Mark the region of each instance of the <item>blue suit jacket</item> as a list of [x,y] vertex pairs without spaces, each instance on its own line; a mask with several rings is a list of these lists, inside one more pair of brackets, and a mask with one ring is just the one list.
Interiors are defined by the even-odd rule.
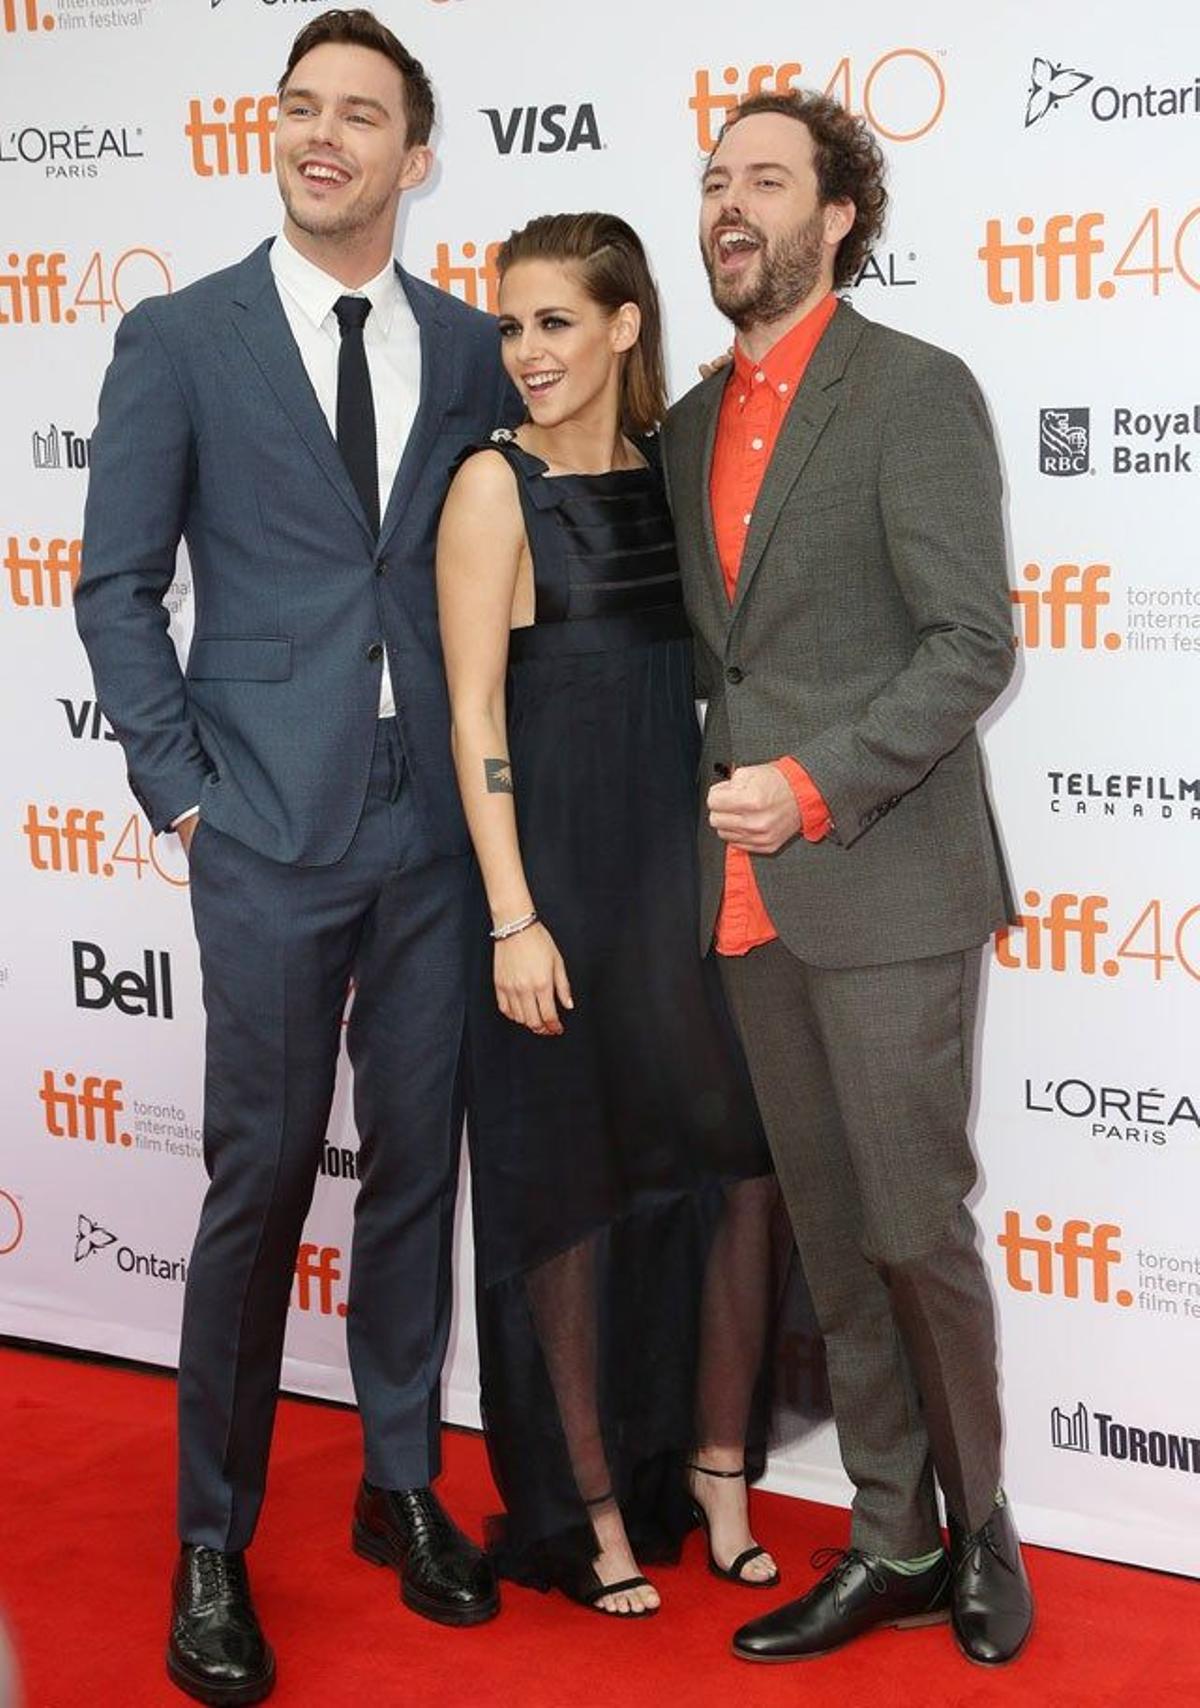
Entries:
[[[421,400],[376,541],[309,381],[274,284],[267,241],[242,262],[169,296],[142,301],[121,323],[102,393],[92,454],[76,615],[102,705],[124,747],[132,790],[158,831],[199,801],[204,820],[277,861],[310,865],[335,862],[349,845],[363,806],[377,719],[383,643],[387,652],[411,788],[434,849],[448,854],[469,847],[449,752],[447,696],[439,645],[434,568],[436,528],[452,465],[464,446],[517,417],[517,402],[502,372],[495,320],[397,269],[421,333]],[[185,673],[179,667],[163,603],[183,536],[194,577],[195,630]]]

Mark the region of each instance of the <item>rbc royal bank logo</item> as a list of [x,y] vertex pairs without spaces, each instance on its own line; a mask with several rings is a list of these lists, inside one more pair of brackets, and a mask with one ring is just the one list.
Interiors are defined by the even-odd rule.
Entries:
[[1090,410],[1086,408],[1044,408],[1040,410],[1039,466],[1041,474],[1053,476],[1074,476],[1088,473],[1090,466]]

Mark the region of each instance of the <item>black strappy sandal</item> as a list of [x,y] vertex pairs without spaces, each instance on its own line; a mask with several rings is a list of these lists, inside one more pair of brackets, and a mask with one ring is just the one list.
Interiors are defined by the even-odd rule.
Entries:
[[[780,1583],[781,1577],[777,1568],[766,1578],[749,1578],[744,1575],[744,1569],[752,1560],[767,1555],[768,1551],[763,1545],[753,1544],[738,1555],[728,1567],[722,1567],[717,1561],[713,1552],[710,1522],[707,1514],[700,1502],[692,1498],[692,1511],[695,1522],[704,1529],[708,1551],[708,1566],[711,1573],[720,1579],[752,1589],[772,1589]],[[737,1471],[715,1469],[688,1461],[687,1469],[703,1475],[723,1479],[744,1478],[744,1468]]]
[[[604,1608],[597,1604],[606,1597],[644,1587],[655,1587],[644,1575],[637,1575],[609,1584],[601,1581],[591,1561],[564,1568],[556,1578],[556,1586],[571,1600],[607,1618],[632,1619],[648,1617],[660,1611],[660,1606],[623,1610]],[[613,1499],[612,1491],[608,1491],[603,1495],[584,1501],[585,1506],[589,1508],[610,1503]]]

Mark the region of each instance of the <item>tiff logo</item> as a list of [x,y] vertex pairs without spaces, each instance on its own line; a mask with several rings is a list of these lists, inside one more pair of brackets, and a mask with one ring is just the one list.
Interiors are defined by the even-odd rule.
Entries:
[[1039,467],[1041,473],[1053,476],[1073,476],[1087,473],[1089,469],[1090,425],[1090,412],[1088,408],[1041,409],[1039,429]]
[[53,31],[57,25],[53,14],[41,12],[37,0],[0,0],[0,20],[4,33],[11,34],[22,32]]
[[[1069,262],[1073,298],[1086,301],[1093,295],[1093,259],[1104,252],[1104,243],[1096,233],[1104,226],[1104,215],[1096,211],[1076,216],[1068,213],[1052,214],[1046,221],[1040,242],[1028,241],[1036,231],[1034,219],[1022,215],[1015,224],[1022,241],[1006,241],[998,217],[987,220],[985,242],[976,253],[985,266],[987,295],[993,304],[1031,303],[1040,297],[1048,303],[1062,300],[1064,264]],[[1116,287],[1110,279],[1099,283],[1096,294],[1105,299],[1113,297]]]
[[[1045,965],[1053,972],[1067,972],[1071,960],[1070,945],[1077,945],[1076,961],[1078,972],[1093,976],[1097,970],[1097,949],[1108,928],[1103,915],[1108,898],[1097,895],[1078,895],[1064,891],[1051,897],[1044,918],[1032,912],[1021,913],[1014,924],[1000,927],[995,934],[995,954],[1000,964],[1009,969],[1042,970]],[[1042,898],[1038,891],[1028,890],[1023,900],[1029,910],[1041,906]],[[1021,953],[1014,941],[1014,932],[1022,932]],[[1106,961],[1103,969],[1107,975],[1118,966]]]
[[493,315],[498,313],[498,275],[496,260],[501,244],[496,240],[486,246],[482,263],[478,262],[478,247],[473,241],[461,244],[459,261],[453,261],[450,244],[439,242],[435,252],[435,263],[429,275],[435,285],[449,294],[457,296],[471,306],[483,309]]
[[39,537],[30,536],[24,546],[18,536],[9,535],[3,568],[7,571],[10,599],[19,608],[62,608],[70,604],[72,592],[80,574],[82,541],[78,539],[52,538],[44,544]]
[[118,1117],[126,1108],[120,1096],[124,1089],[122,1080],[89,1074],[84,1077],[80,1089],[75,1073],[63,1073],[60,1086],[53,1069],[45,1069],[38,1097],[43,1105],[46,1130],[51,1137],[73,1140],[81,1137],[88,1142],[128,1148],[133,1142],[131,1133],[118,1129]]
[[104,814],[98,809],[68,808],[64,819],[57,805],[46,806],[43,818],[36,803],[28,803],[23,832],[28,842],[30,859],[35,870],[111,876],[111,865],[101,865],[100,855],[105,841]]
[[[1123,640],[1118,631],[1099,632],[1099,614],[1111,601],[1107,586],[1111,573],[1110,565],[1063,563],[1052,567],[1048,586],[1042,586],[1043,568],[1035,562],[1025,564],[1021,575],[1030,587],[1011,590],[1010,597],[1019,614],[1019,643],[1030,650],[1046,645],[1052,650],[1063,650],[1073,643],[1085,650],[1119,650]],[[1043,623],[1043,616],[1048,615],[1048,625]]]
[[298,1248],[295,1270],[295,1307],[304,1312],[315,1312],[324,1316],[335,1315],[344,1318],[347,1314],[347,1307],[344,1301],[335,1301],[333,1284],[341,1279],[340,1248],[320,1247],[313,1243],[304,1242]]
[[0,290],[7,298],[7,307],[0,310],[0,324],[42,324],[44,305],[46,321],[51,324],[75,320],[75,310],[63,311],[62,297],[67,285],[65,252],[31,252],[23,260],[19,253],[9,253],[6,259],[10,272],[0,274]]
[[52,425],[44,436],[35,430],[32,435],[33,465],[37,470],[88,469],[90,462],[90,439],[76,434],[68,429],[59,429],[56,425]]
[[272,140],[275,132],[278,101],[275,95],[237,97],[233,103],[232,117],[226,118],[230,104],[222,97],[213,98],[211,105],[212,117],[206,117],[202,102],[194,97],[189,104],[189,118],[183,132],[191,142],[193,172],[202,177],[271,173],[272,167]]
[[[1038,1233],[1025,1233],[1019,1211],[1008,1210],[997,1242],[1005,1253],[1005,1279],[1012,1290],[1026,1294],[1059,1295],[1069,1299],[1080,1298],[1085,1274],[1090,1284],[1090,1299],[1099,1304],[1133,1305],[1133,1294],[1126,1289],[1110,1290],[1111,1273],[1121,1262],[1122,1252],[1115,1242],[1123,1230],[1116,1224],[1094,1224],[1077,1218],[1064,1221],[1059,1239],[1052,1238],[1054,1223],[1050,1215],[1040,1214],[1033,1221]],[[1025,1258],[1032,1258],[1032,1277],[1027,1271]]]

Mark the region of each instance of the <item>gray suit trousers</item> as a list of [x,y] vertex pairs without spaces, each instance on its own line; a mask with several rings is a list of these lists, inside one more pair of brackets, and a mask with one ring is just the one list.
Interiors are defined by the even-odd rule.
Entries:
[[831,969],[805,964],[776,939],[741,957],[720,957],[724,983],[745,1051],[826,1347],[829,1379],[843,1464],[854,1485],[852,1544],[890,1559],[911,1557],[940,1546],[933,1478],[935,1471],[950,1511],[972,1530],[988,1517],[1000,1480],[1001,1435],[992,1298],[966,1199],[976,1181],[976,1166],[966,1132],[980,969],[978,950],[876,966]]

